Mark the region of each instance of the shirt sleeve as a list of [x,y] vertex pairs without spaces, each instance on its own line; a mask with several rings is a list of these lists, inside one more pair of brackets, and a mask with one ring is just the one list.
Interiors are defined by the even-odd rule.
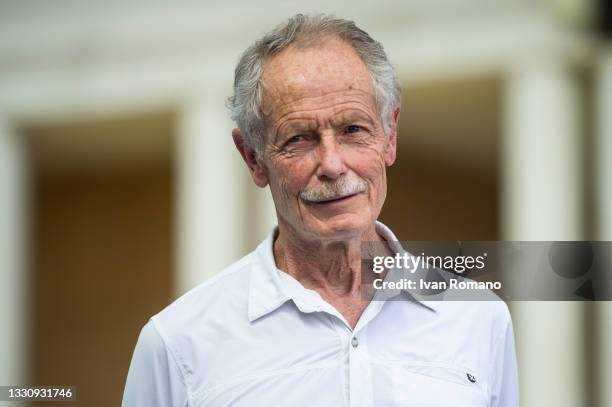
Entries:
[[142,329],[134,351],[129,369],[122,402],[122,407],[188,407],[187,389],[183,375],[172,353],[167,347],[162,337],[156,327],[152,318]]
[[505,330],[498,337],[495,348],[493,362],[493,368],[490,407],[517,407],[519,404],[518,381],[518,377],[514,339],[512,323],[509,312],[506,307],[507,322],[505,326]]

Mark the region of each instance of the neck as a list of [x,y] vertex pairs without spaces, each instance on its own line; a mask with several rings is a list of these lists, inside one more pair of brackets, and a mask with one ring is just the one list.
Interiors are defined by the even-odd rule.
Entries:
[[361,241],[379,241],[384,240],[377,234],[374,222],[369,229],[348,239],[338,240],[307,239],[280,224],[278,237],[274,243],[274,256],[278,267],[298,280],[307,288],[316,290],[326,299],[331,300],[350,297],[356,298],[361,296],[362,283],[361,266]]

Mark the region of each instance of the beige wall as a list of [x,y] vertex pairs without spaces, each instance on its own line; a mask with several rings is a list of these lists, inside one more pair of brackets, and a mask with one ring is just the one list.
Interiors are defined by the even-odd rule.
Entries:
[[388,171],[388,196],[380,218],[395,231],[400,240],[499,240],[498,167],[498,147],[501,137],[501,79],[495,75],[486,74],[418,83],[404,82],[399,132],[397,161]]
[[[170,302],[172,293],[173,235],[172,172],[168,162],[151,160],[148,166],[101,165],[91,158],[76,165],[57,165],[41,157],[50,155],[49,150],[39,149],[40,133],[57,131],[57,124],[29,131],[39,166],[34,179],[32,224],[32,302],[30,368],[32,384],[77,385],[77,402],[69,405],[90,407],[119,405],[132,351],[140,329],[148,318]],[[95,125],[98,130],[105,129],[109,140],[113,137],[137,137],[155,117],[128,122],[112,120]],[[94,122],[70,126],[74,133],[85,132]],[[62,125],[64,135],[71,133]],[[133,157],[137,162],[145,158]],[[168,127],[160,126],[158,132]]]
[[[454,170],[442,165],[436,165],[437,156],[422,156],[414,160],[409,156],[400,157],[388,174],[388,196],[380,219],[392,228],[400,240],[498,240],[497,205],[497,179],[487,174],[481,174],[459,168]],[[449,204],[453,209],[449,211]]]

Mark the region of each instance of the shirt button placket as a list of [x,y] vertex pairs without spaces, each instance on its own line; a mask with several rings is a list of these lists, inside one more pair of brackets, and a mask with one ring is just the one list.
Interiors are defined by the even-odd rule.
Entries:
[[358,335],[354,332],[347,340],[349,368],[349,405],[352,407],[375,407],[373,397],[372,380],[366,332],[361,331]]
[[359,396],[360,379],[359,374],[360,376],[359,367],[359,358],[358,351],[359,341],[357,336],[351,336],[349,343],[349,398],[351,407],[356,407],[361,405],[360,394]]

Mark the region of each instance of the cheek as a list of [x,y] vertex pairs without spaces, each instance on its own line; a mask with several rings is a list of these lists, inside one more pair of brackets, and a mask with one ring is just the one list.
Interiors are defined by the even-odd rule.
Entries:
[[372,149],[368,152],[355,157],[355,165],[354,167],[360,176],[365,179],[376,183],[384,181],[386,169],[384,158],[380,151]]
[[289,198],[297,196],[309,182],[311,172],[308,171],[308,166],[304,159],[303,160],[277,165],[272,177],[272,180],[275,190],[285,198]]
[[372,151],[371,154],[365,155],[360,158],[353,167],[359,176],[368,182],[370,190],[369,195],[370,199],[378,204],[384,200],[386,195],[386,167],[384,157],[378,152]]

